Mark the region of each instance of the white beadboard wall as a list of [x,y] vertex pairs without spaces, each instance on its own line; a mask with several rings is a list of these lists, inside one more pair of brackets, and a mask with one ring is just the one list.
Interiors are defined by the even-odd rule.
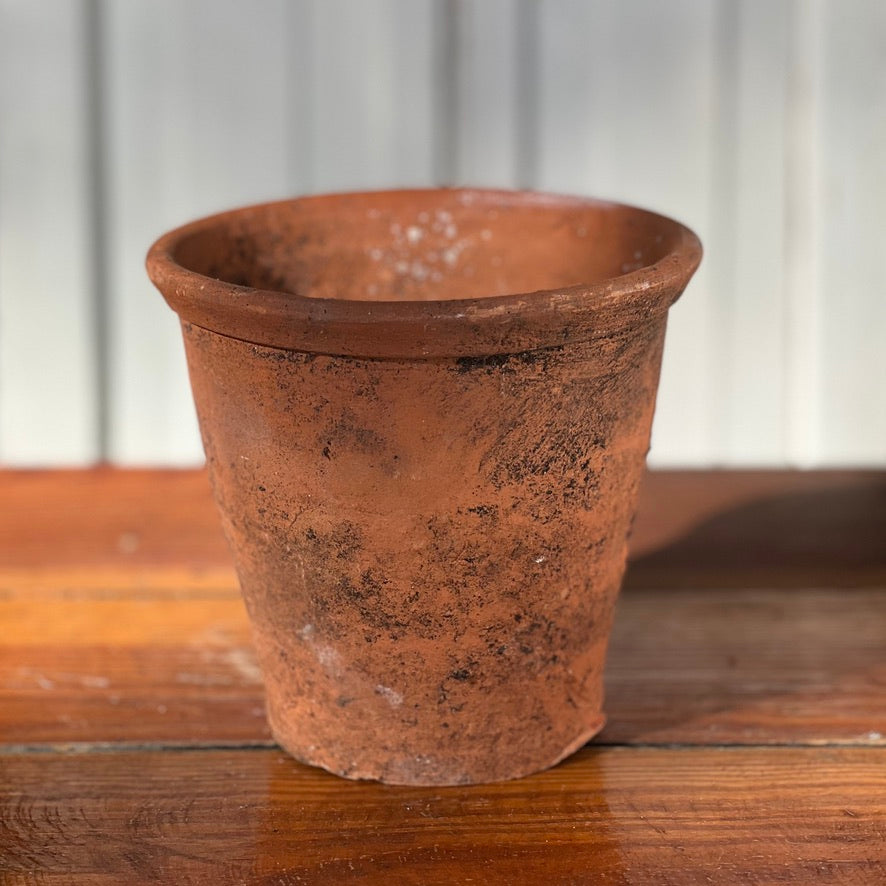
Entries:
[[7,465],[192,464],[202,460],[176,319],[144,277],[143,255],[155,235],[193,217],[241,204],[306,192],[408,185],[457,184],[534,187],[626,200],[676,216],[696,229],[707,247],[704,266],[671,315],[651,458],[655,465],[886,465],[886,287],[880,252],[886,228],[886,2],[877,0],[182,0],[0,0],[0,462]]

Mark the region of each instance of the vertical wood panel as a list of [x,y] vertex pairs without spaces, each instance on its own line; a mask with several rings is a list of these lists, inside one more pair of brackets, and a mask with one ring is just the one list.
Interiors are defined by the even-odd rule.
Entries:
[[886,458],[886,288],[884,268],[884,239],[886,235],[886,5],[880,0],[830,0],[825,11],[823,32],[827,37],[822,49],[820,142],[821,162],[821,322],[819,328],[821,449],[816,455],[834,463],[883,464]]
[[35,3],[2,0],[0,7],[0,459],[7,464],[84,464],[98,458],[99,408],[95,361],[93,247],[89,178],[87,36],[84,4],[70,0]]
[[456,71],[457,89],[456,178],[458,182],[489,186],[512,187],[518,183],[518,159],[520,155],[518,116],[526,96],[518,93],[521,82],[519,68],[526,60],[518,56],[518,15],[521,9],[516,0],[458,0],[456,5],[457,47]]
[[740,3],[721,5],[721,40],[731,42],[730,68],[721,79],[721,126],[718,133],[719,185],[715,190],[709,254],[712,269],[710,298],[719,303],[716,322],[723,337],[724,351],[713,357],[726,363],[721,386],[710,406],[719,431],[715,444],[718,460],[730,464],[780,464],[788,458],[785,416],[789,404],[786,380],[785,344],[792,330],[787,321],[785,298],[786,165],[790,162],[785,122],[788,98],[786,86],[792,21],[789,4],[767,0],[744,0]]
[[311,7],[311,124],[312,188],[317,191],[427,185],[433,180],[434,152],[433,96],[434,92],[433,0],[313,0]]
[[821,311],[821,120],[821,61],[824,42],[823,13],[826,0],[794,0],[790,5],[791,33],[789,44],[789,65],[786,78],[787,104],[785,119],[787,150],[785,170],[786,218],[785,242],[786,274],[783,296],[787,322],[785,339],[786,383],[785,426],[788,461],[800,467],[809,467],[822,458],[821,439],[820,335]]
[[110,441],[112,458],[125,463],[192,462],[202,459],[177,322],[145,277],[143,257],[152,239],[168,228],[205,213],[247,202],[276,197],[283,193],[292,174],[287,159],[287,38],[283,0],[266,0],[250,4],[213,0],[118,2],[106,0],[103,4],[105,41],[103,61],[106,93],[108,278],[110,293],[111,414]]
[[[424,185],[440,180],[581,192],[638,203],[684,220],[701,234],[707,254],[701,271],[671,317],[651,458],[657,464],[871,464],[886,460],[886,305],[878,260],[886,186],[886,6],[879,0],[668,0],[263,0],[251,5],[228,0],[47,0],[41,4],[0,0],[0,460],[14,464],[87,463],[101,455],[103,386],[98,382],[105,346],[111,359],[106,377],[110,456],[121,463],[188,463],[202,459],[177,322],[143,274],[143,254],[155,235],[192,217],[246,202],[312,190]],[[94,56],[90,9],[98,9],[102,51]]]
[[540,184],[549,189],[578,191],[638,204],[669,214],[692,226],[708,244],[708,257],[683,300],[671,312],[651,458],[657,464],[705,464],[717,458],[711,406],[721,381],[722,330],[715,327],[711,269],[715,246],[707,240],[711,229],[715,139],[712,121],[716,120],[718,72],[715,66],[716,4],[694,0],[634,0],[587,3],[576,0],[545,0],[540,5]]

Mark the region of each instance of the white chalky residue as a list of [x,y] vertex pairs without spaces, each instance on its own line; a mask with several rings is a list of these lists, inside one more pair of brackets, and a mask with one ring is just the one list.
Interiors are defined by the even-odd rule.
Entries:
[[380,684],[375,687],[375,692],[385,698],[392,707],[397,707],[402,705],[403,701],[403,696],[391,688]]
[[340,669],[340,655],[334,648],[326,644],[317,643],[312,645],[316,659],[326,671],[336,675]]
[[444,232],[447,238],[453,239],[457,236],[458,230],[455,224],[450,223],[445,226]]
[[412,225],[407,228],[406,233],[407,240],[412,244],[418,243],[422,238],[424,234],[423,230],[419,227],[415,225]]
[[262,682],[262,674],[251,653],[243,649],[234,648],[229,650],[220,657],[222,661],[229,665],[247,681],[256,684]]
[[634,253],[634,257],[637,261],[638,260],[642,259],[643,255],[642,251],[640,250],[635,250]]
[[409,263],[405,260],[402,259],[396,262],[395,267],[396,272],[400,274],[406,274],[409,270]]
[[327,672],[334,676],[339,675],[341,658],[338,652],[332,647],[327,644],[318,642],[314,639],[316,631],[314,625],[309,623],[303,626],[299,631],[299,635],[310,648],[318,662]]
[[492,237],[492,231],[489,229],[481,229],[481,238],[486,241],[489,241]]
[[184,672],[178,672],[175,676],[176,682],[182,684],[209,687],[212,686],[228,686],[232,685],[234,681],[229,677],[208,675],[204,674]]
[[536,564],[540,564],[546,561],[546,557],[542,555],[540,555],[536,557],[535,556],[534,561]]
[[867,733],[866,738],[871,741],[877,741],[881,740],[884,736],[879,732],[875,731],[871,731]]
[[376,247],[371,249],[369,253],[372,260],[377,261],[381,260],[384,254],[382,249]]
[[22,677],[32,679],[42,690],[51,690],[56,688],[59,683],[66,684],[74,684],[89,688],[107,688],[110,684],[109,678],[103,676],[63,672],[53,672],[53,679],[30,667],[19,667],[16,672]]
[[130,554],[135,552],[140,547],[140,538],[138,533],[134,532],[124,532],[119,537],[117,541],[117,548],[121,553]]

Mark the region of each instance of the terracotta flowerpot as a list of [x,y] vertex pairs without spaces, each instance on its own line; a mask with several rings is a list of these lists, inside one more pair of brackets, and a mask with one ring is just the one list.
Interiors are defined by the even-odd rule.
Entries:
[[600,729],[604,657],[626,556],[626,544],[648,445],[668,309],[701,261],[698,238],[676,222],[638,209],[576,198],[499,191],[435,190],[313,197],[236,210],[174,230],[152,246],[147,260],[149,275],[181,319],[191,379],[214,492],[252,621],[273,734],[294,757],[347,777],[407,784],[474,783],[513,778],[549,767],[577,749]]

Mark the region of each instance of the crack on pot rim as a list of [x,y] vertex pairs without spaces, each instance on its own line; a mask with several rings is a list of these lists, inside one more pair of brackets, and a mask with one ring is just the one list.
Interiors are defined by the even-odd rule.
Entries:
[[[588,198],[524,191],[446,188],[316,195],[238,208],[203,218],[164,234],[151,246],[146,261],[149,276],[181,320],[236,340],[289,350],[373,359],[423,359],[515,353],[601,337],[664,314],[684,289],[702,259],[702,246],[693,232],[675,220],[636,207]],[[669,238],[668,251],[654,263],[607,279],[547,289],[459,299],[413,300],[366,300],[309,296],[231,283],[188,269],[177,261],[174,253],[184,240],[236,215],[254,214],[269,208],[334,199],[384,199],[393,195],[398,199],[435,197],[484,200],[491,210],[506,205],[530,208],[537,206],[591,209],[600,212],[627,212],[660,226],[662,235]]]

